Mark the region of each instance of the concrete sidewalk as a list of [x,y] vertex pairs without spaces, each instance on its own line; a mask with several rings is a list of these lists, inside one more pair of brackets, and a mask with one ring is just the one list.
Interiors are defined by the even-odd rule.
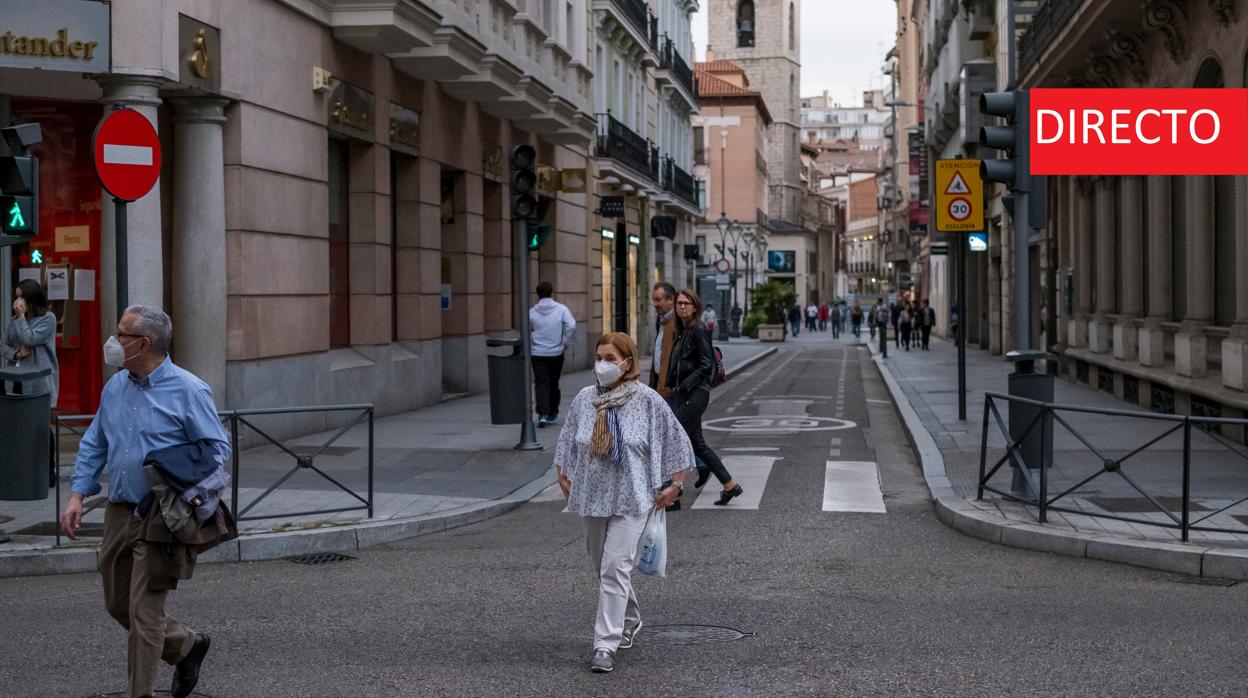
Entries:
[[[518,451],[513,448],[519,440],[520,425],[490,425],[489,397],[485,393],[374,420],[373,515],[370,519],[362,501],[310,468],[296,468],[296,459],[280,447],[269,445],[241,451],[237,476],[240,539],[205,554],[204,561],[269,559],[313,552],[346,551],[476,522],[505,512],[526,501],[554,481],[551,459],[560,426],[536,430],[541,451]],[[103,506],[89,510],[77,542],[65,540],[56,548],[54,500],[32,502],[0,502],[0,525],[12,538],[0,546],[0,577],[93,570],[103,523]],[[315,468],[366,500],[369,488],[367,422],[348,430],[314,459]],[[730,377],[775,352],[775,348],[745,338],[719,344]],[[298,455],[314,454],[332,439],[337,430],[289,440],[283,446]],[[592,370],[565,374],[561,382],[565,410],[578,390],[593,383]],[[61,476],[62,507],[66,501],[74,454],[64,453]],[[294,516],[300,512],[351,508],[360,510]],[[266,417],[249,418],[262,431]],[[288,475],[279,487],[263,498],[264,492]],[[87,502],[103,504],[102,495]]]
[[[1049,497],[1069,491],[1059,504],[1081,513],[1049,512],[1046,524],[1039,523],[1037,509],[985,493],[984,500],[975,500],[978,484],[986,391],[1007,393],[1008,361],[979,350],[967,350],[967,422],[957,420],[957,353],[954,344],[933,338],[931,351],[899,350],[890,342],[887,359],[880,356],[877,341],[869,344],[919,455],[941,519],[962,532],[1006,545],[1126,563],[1208,577],[1248,579],[1248,504],[1236,501],[1248,496],[1248,461],[1242,444],[1230,446],[1197,429],[1192,431],[1191,519],[1209,516],[1201,525],[1230,529],[1233,533],[1192,531],[1188,543],[1181,542],[1179,530],[1146,523],[1173,521],[1143,496],[1141,489],[1177,516],[1182,502],[1182,430],[1163,437],[1176,423],[1146,419],[1143,408],[1061,378],[1056,378],[1055,403],[1140,412],[1141,417],[1060,413],[1074,429],[1108,459],[1127,458],[1120,468],[1140,490],[1116,472],[1106,472],[1105,462],[1064,426],[1055,426],[1053,465],[1049,477]],[[1005,453],[1006,441],[994,419],[988,426],[987,468],[991,468]],[[1007,463],[990,481],[998,489],[1009,491],[1011,471]],[[1109,514],[1141,520],[1129,523],[1095,516]],[[997,403],[1003,419],[1008,420],[1008,403]],[[1155,439],[1160,439],[1136,455],[1131,454]]]

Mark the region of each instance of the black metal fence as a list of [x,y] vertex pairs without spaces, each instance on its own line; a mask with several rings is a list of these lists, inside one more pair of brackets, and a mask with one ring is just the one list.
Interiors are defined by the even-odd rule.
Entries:
[[599,113],[597,117],[597,132],[596,155],[617,160],[642,173],[650,173],[650,146],[645,139],[609,114]]
[[661,67],[670,70],[676,81],[682,85],[696,102],[698,97],[696,83],[693,71],[676,49],[674,42],[669,38],[665,36],[662,49],[659,53]]
[[1018,46],[1020,74],[1028,69],[1053,42],[1085,0],[1048,0],[1040,5],[1027,29],[1020,38]]
[[631,24],[644,36],[649,36],[649,11],[646,3],[639,0],[611,0],[612,4],[619,8],[623,14],[627,17]]
[[692,175],[676,165],[674,160],[669,157],[664,160],[663,169],[662,185],[664,189],[672,192],[686,201],[694,205],[698,205],[696,184]]
[[[1189,541],[1191,532],[1248,534],[1248,515],[1233,515],[1228,512],[1248,501],[1248,450],[1222,432],[1248,430],[1248,420],[1180,415],[1041,402],[997,393],[985,394],[977,493],[978,500],[988,491],[1004,499],[1037,507],[1039,522],[1046,522],[1053,511],[1179,530],[1182,541]],[[989,466],[990,424],[995,423],[1005,441],[1004,453]],[[1015,482],[1008,490],[994,485],[992,480],[1008,462]],[[1004,403],[1011,410],[1025,410],[1024,420],[1015,420],[1014,435],[998,407]],[[1200,468],[1205,490],[1202,497],[1193,497],[1193,473]],[[1129,422],[1141,420],[1155,427],[1141,436],[1130,436],[1143,430],[1126,428]],[[1107,432],[1125,443],[1105,443]],[[1090,434],[1096,421],[1103,420],[1097,435]],[[1230,528],[1230,521],[1239,522],[1244,527]],[[1053,445],[1061,437],[1062,447]]]
[[[221,411],[218,415],[229,434],[232,454],[230,508],[238,522],[362,511],[366,511],[369,518],[374,516],[374,406],[370,404],[340,405]],[[329,483],[359,503],[346,507],[323,508],[259,515],[247,515],[259,504],[299,472],[312,472]],[[241,429],[248,429],[268,445],[276,447],[282,457],[290,457],[289,469],[258,496],[239,509],[239,488],[245,465],[239,445]],[[290,440],[277,439],[256,424],[258,417],[332,414],[349,414],[351,419],[323,443],[316,445],[310,452],[306,446],[291,445]],[[347,486],[317,465],[317,459],[328,454],[337,442],[354,428],[367,422],[367,479],[366,492],[362,494]],[[54,428],[55,446],[52,456],[56,487],[55,506],[55,521],[59,523],[61,514],[60,447],[63,435],[75,435],[81,437],[94,419],[95,415],[57,415]],[[55,545],[62,543],[58,524]]]

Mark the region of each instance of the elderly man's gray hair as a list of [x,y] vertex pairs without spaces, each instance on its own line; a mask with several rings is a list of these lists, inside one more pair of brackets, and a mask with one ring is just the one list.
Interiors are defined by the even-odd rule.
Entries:
[[125,309],[125,314],[132,314],[138,316],[133,326],[133,333],[148,337],[152,342],[153,350],[160,354],[167,354],[172,338],[172,320],[162,309],[153,306],[139,305],[133,305]]

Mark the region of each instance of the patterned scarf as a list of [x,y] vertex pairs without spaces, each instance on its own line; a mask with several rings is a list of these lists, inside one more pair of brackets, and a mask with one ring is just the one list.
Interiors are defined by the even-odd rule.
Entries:
[[623,465],[623,443],[617,410],[642,388],[636,379],[625,382],[610,391],[598,385],[598,394],[591,402],[597,410],[597,414],[590,442],[590,454],[599,457],[609,457],[618,465]]

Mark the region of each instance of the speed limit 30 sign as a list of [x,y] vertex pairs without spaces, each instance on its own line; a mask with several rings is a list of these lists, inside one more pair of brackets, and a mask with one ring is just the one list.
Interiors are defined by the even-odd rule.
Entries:
[[981,203],[983,199],[983,185],[979,170],[980,160],[957,160],[936,160],[935,165],[935,177],[937,204],[936,209],[936,231],[941,232],[968,232],[984,230],[984,218]]

